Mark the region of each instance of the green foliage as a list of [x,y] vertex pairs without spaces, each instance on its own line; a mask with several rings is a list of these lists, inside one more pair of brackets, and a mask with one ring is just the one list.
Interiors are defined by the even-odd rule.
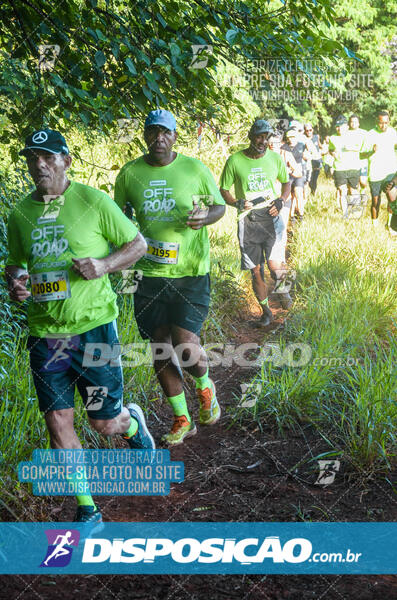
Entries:
[[[244,112],[247,107],[234,96],[231,86],[218,86],[216,74],[219,66],[227,61],[241,67],[250,59],[263,55],[280,56],[319,55],[326,42],[334,53],[342,52],[342,45],[325,37],[320,24],[333,22],[332,0],[318,0],[264,3],[253,0],[227,2],[223,0],[207,3],[202,0],[139,0],[133,3],[123,0],[113,3],[103,0],[90,0],[86,3],[78,0],[56,3],[45,0],[30,2],[5,0],[0,7],[0,39],[3,50],[0,55],[0,93],[4,98],[0,140],[5,142],[44,124],[66,130],[71,122],[83,129],[90,127],[113,135],[116,118],[136,117],[157,106],[169,107],[181,116],[209,120],[216,115],[221,120],[227,119],[227,107],[232,103]],[[59,45],[59,53],[51,70],[39,65],[39,45]],[[208,60],[207,68],[194,68],[191,45],[211,45],[214,49],[203,54]]]
[[[395,17],[397,10],[397,0],[384,1],[380,0],[352,0],[348,2],[337,0],[334,4],[336,18],[329,26],[319,25],[326,35],[341,42],[353,59],[348,62],[345,76],[339,76],[337,84],[328,89],[323,87],[323,94],[318,99],[312,98],[304,102],[292,102],[278,105],[274,107],[277,115],[284,111],[288,114],[302,117],[320,126],[322,131],[329,131],[333,119],[337,114],[344,113],[348,115],[355,113],[361,117],[361,125],[368,130],[374,126],[376,110],[386,109],[390,111],[394,123],[397,116],[397,78],[396,63],[397,59]],[[342,74],[344,67],[338,71],[333,69],[334,74]]]

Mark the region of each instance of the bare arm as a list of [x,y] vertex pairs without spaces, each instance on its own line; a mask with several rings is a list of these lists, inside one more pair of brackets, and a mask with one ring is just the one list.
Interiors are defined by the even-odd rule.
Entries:
[[288,182],[282,184],[281,194],[280,196],[283,200],[284,202],[287,201],[290,194],[291,188],[291,182],[288,181]]
[[220,192],[222,196],[226,203],[227,204],[231,206],[235,205],[237,202],[236,198],[234,198],[230,191],[220,188]]
[[[234,207],[238,208],[238,200],[235,198],[233,196],[229,191],[222,188],[220,188],[220,192],[226,203],[227,204]],[[247,209],[253,208],[253,203],[249,200],[245,200],[244,205],[244,210],[249,210]],[[241,199],[242,203],[243,199]],[[260,192],[257,193],[260,194]]]
[[138,233],[134,240],[125,244],[118,250],[104,258],[100,259],[91,258],[73,259],[74,264],[73,269],[85,279],[90,280],[102,277],[106,274],[115,272],[126,269],[130,266],[135,263],[146,253],[147,247],[146,241],[142,235]]
[[306,141],[305,146],[305,148],[303,154],[303,160],[307,161],[311,159],[312,153],[309,145]]

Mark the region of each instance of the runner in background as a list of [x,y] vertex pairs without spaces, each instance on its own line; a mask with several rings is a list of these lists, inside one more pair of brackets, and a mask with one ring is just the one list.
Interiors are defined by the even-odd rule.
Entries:
[[[367,131],[361,128],[360,127],[360,121],[358,115],[352,114],[349,118],[349,129],[351,132],[355,132],[356,138],[359,145],[359,150],[361,150],[362,145],[364,141]],[[365,202],[367,197],[365,191],[367,183],[368,175],[368,159],[360,159],[360,185],[361,195]]]
[[150,112],[145,120],[144,139],[148,150],[146,154],[124,165],[115,181],[115,201],[123,209],[130,204],[148,245],[148,252],[137,264],[137,268],[142,270],[143,276],[134,295],[135,318],[142,338],[150,340],[153,354],[153,364],[160,384],[173,411],[174,421],[170,432],[161,439],[169,445],[178,445],[198,431],[188,408],[183,387],[182,365],[195,381],[199,405],[199,423],[204,426],[214,425],[220,417],[221,411],[217,401],[215,385],[209,377],[208,361],[204,350],[200,344],[200,331],[208,313],[210,297],[210,251],[207,228],[224,216],[225,205],[210,170],[198,160],[172,151],[177,138],[175,117],[168,111],[159,109]]
[[360,154],[360,159],[368,159],[369,164],[368,168],[368,172],[372,201],[371,212],[372,224],[377,226],[381,199],[381,193],[386,191],[386,185],[392,180],[397,169],[397,159],[395,151],[397,144],[397,133],[395,129],[390,126],[390,117],[387,111],[383,110],[377,113],[377,123],[376,127],[368,132],[364,139]]
[[302,167],[304,180],[303,195],[305,206],[308,199],[308,183],[310,180],[312,168],[311,165],[310,151],[307,145],[307,138],[304,131],[304,124],[297,120],[292,120],[288,128],[297,131],[297,136],[298,142],[303,143],[306,148],[306,152],[303,158]]
[[334,166],[334,157],[330,154],[329,149],[330,136],[325,136],[322,145],[322,152],[324,167],[324,172],[327,179],[333,178]]
[[385,185],[386,195],[388,199],[388,213],[389,211],[388,223],[389,233],[392,238],[393,239],[397,240],[397,172],[392,180]]
[[334,181],[337,192],[337,200],[341,209],[343,216],[346,220],[349,216],[348,211],[348,195],[358,194],[359,181],[360,177],[360,160],[358,143],[357,142],[355,133],[349,132],[347,118],[343,115],[339,115],[335,121],[335,127],[337,134],[330,137],[329,150],[334,158]]
[[[301,170],[293,155],[290,151],[281,148],[282,144],[282,134],[276,133],[269,138],[269,149],[281,155],[286,165],[289,176],[299,176]],[[287,239],[287,231],[288,223],[291,211],[292,198],[291,193],[280,212],[280,216],[285,225],[285,244]],[[281,183],[277,181],[276,184],[276,188],[279,195],[281,192]]]
[[[287,272],[285,261],[285,225],[279,214],[289,197],[290,187],[287,169],[282,157],[268,148],[268,140],[274,132],[270,124],[263,119],[257,119],[251,127],[248,136],[250,143],[249,147],[230,156],[227,160],[220,179],[221,193],[227,204],[238,208],[238,233],[241,255],[241,269],[251,271],[253,291],[262,309],[262,315],[259,325],[268,326],[274,318],[268,304],[268,291],[261,266],[266,259],[271,276],[275,282],[275,288],[283,308],[289,308],[292,304],[292,300],[284,285]],[[282,184],[280,196],[276,184],[278,180]],[[234,185],[234,196],[229,191]]]
[[298,141],[304,143],[306,143],[306,137],[304,133],[304,126],[300,121],[296,120],[291,120],[290,124],[289,125],[288,130],[292,129],[296,131],[298,135]]
[[306,144],[311,156],[311,169],[306,176],[306,182],[309,186],[312,194],[315,194],[317,187],[317,183],[322,165],[322,159],[320,138],[318,134],[314,134],[313,125],[309,122],[304,124],[304,131],[306,138]]
[[285,138],[286,142],[281,146],[281,149],[292,154],[298,166],[294,175],[290,174],[291,191],[292,197],[291,218],[294,222],[296,209],[298,218],[302,219],[304,215],[304,208],[305,204],[304,199],[304,190],[305,180],[304,161],[310,159],[310,154],[307,150],[305,141],[298,141],[301,137],[297,129],[293,128],[288,130],[285,134]]

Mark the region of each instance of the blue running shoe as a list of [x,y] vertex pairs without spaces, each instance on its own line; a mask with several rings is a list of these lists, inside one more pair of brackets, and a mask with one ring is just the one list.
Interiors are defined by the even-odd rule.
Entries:
[[102,522],[102,515],[98,508],[94,508],[94,506],[83,506],[79,505],[77,509],[76,513],[74,517],[74,522],[95,523]]
[[80,535],[80,539],[82,540],[90,538],[93,535],[98,533],[104,529],[104,525],[102,519],[102,515],[98,507],[94,508],[93,506],[78,506],[77,510],[74,517],[74,522],[82,524],[78,528]]
[[144,415],[142,409],[136,404],[132,403],[127,405],[127,409],[129,410],[130,414],[138,423],[138,429],[136,433],[131,437],[127,438],[123,436],[129,445],[131,449],[138,450],[154,450],[156,447],[155,442],[147,427]]

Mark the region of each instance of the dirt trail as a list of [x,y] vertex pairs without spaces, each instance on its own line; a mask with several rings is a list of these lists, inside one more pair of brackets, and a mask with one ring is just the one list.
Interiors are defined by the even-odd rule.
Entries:
[[[105,521],[299,521],[303,520],[324,521],[394,521],[397,517],[396,502],[392,500],[384,481],[375,481],[363,487],[358,479],[351,479],[342,469],[332,485],[325,488],[314,484],[318,474],[301,459],[313,457],[328,449],[321,437],[308,425],[302,425],[300,431],[282,437],[265,422],[261,429],[253,422],[242,428],[231,424],[228,408],[236,404],[241,395],[240,383],[250,381],[255,370],[233,366],[229,368],[219,367],[212,370],[223,412],[221,420],[213,427],[199,428],[198,434],[170,451],[172,460],[185,461],[185,482],[173,485],[169,497],[104,497],[99,500]],[[336,600],[356,598],[363,600],[380,600],[397,597],[397,576],[141,576],[105,576],[42,576],[0,577],[1,587],[0,598],[27,600],[31,598],[51,599],[55,592],[59,600],[78,596],[80,600],[121,599],[125,598],[169,600],[221,600],[237,598],[241,600],[317,599]],[[270,305],[276,316],[275,322],[266,330],[249,327],[243,321],[239,331],[230,342],[236,345],[247,342],[262,343],[270,330],[281,327],[286,315],[272,299]],[[170,425],[170,411],[164,404],[148,421],[157,441]],[[61,513],[52,514],[52,518],[72,519],[75,508],[74,499],[66,498]],[[194,398],[194,390],[190,389],[190,398]],[[197,405],[193,413],[197,417]]]

